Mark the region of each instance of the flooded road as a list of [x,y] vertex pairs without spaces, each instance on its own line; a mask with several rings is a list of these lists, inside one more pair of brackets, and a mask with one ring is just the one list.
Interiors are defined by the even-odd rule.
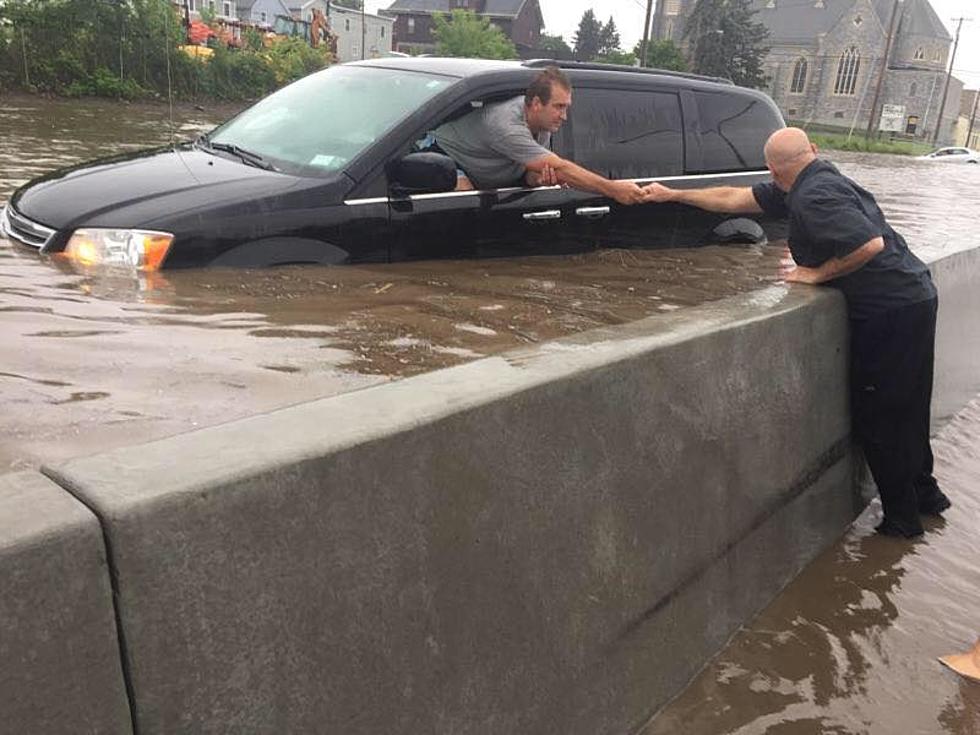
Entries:
[[[770,284],[777,278],[781,248],[712,247],[685,251],[599,251],[575,256],[451,262],[447,261],[344,268],[287,268],[264,271],[198,270],[132,278],[65,271],[0,242],[0,472],[144,441],[382,382],[573,333],[701,304]],[[980,403],[975,403],[944,431],[937,444],[937,474],[956,505],[944,523],[933,523],[923,540],[908,545],[872,535],[873,509],[843,540],[808,569],[642,733],[762,735],[954,733],[980,735],[980,685],[961,682],[935,662],[936,655],[967,649],[980,629],[980,578],[976,569],[980,512]],[[167,107],[19,98],[0,99],[0,202],[18,185],[46,170],[105,154],[167,142],[171,136]],[[952,167],[892,157],[834,154],[844,171],[874,192],[894,224],[918,253],[933,256],[973,247],[976,214],[980,209],[980,167]],[[232,109],[175,109],[173,127],[181,138],[206,130]]]

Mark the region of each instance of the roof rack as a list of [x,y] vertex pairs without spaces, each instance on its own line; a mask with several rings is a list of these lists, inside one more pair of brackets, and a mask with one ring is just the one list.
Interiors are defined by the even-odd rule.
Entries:
[[541,68],[549,66],[553,66],[563,69],[610,71],[678,77],[725,84],[730,85],[734,84],[730,79],[662,69],[593,62],[586,62],[567,60],[543,59],[533,59],[523,62],[523,66],[531,68]]

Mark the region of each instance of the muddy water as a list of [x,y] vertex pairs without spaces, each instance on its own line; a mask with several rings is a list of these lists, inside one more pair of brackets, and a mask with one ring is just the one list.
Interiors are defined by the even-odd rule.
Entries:
[[980,734],[980,684],[960,678],[937,663],[937,656],[968,650],[980,634],[980,525],[980,399],[945,427],[935,442],[936,476],[955,505],[942,520],[928,522],[925,537],[912,543],[881,537],[871,532],[879,509],[865,513],[840,543],[820,556],[759,616],[737,634],[727,648],[639,735],[861,735],[932,735],[937,733]]
[[[571,333],[699,304],[776,281],[780,248],[705,248],[694,251],[605,251],[560,258],[398,264],[365,268],[290,268],[261,272],[202,270],[135,279],[65,271],[0,242],[0,472],[141,441],[358,388]],[[944,523],[933,523],[924,539],[908,545],[872,536],[873,508],[840,543],[811,566],[643,731],[643,735],[670,733],[761,735],[956,733],[980,735],[978,685],[965,684],[939,668],[934,656],[968,647],[980,629],[980,577],[975,567],[980,501],[980,403],[972,405],[937,441],[937,474],[956,504]],[[200,132],[233,110],[176,108],[172,125],[167,107],[0,98],[0,202],[21,182],[50,169],[111,152],[153,145]],[[921,254],[936,255],[974,246],[973,231],[980,200],[980,167],[958,168],[894,158],[837,155],[843,170],[875,192],[892,220]]]

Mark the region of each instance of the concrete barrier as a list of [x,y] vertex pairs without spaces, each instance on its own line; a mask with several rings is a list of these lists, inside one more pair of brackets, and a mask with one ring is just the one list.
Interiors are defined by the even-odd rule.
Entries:
[[102,531],[96,518],[88,509],[46,478],[31,471],[0,476],[0,733],[49,735],[89,733],[132,733],[130,714],[121,666]]
[[933,424],[939,426],[946,422],[980,392],[980,247],[941,258],[929,264],[940,295],[940,307],[937,323],[936,374],[933,405]]
[[846,319],[838,293],[772,287],[746,297],[433,373],[142,446],[75,461],[48,472],[99,514],[111,543],[137,729],[142,734],[179,732],[465,733],[625,733],[636,727],[817,552],[838,536],[855,514],[846,394]]

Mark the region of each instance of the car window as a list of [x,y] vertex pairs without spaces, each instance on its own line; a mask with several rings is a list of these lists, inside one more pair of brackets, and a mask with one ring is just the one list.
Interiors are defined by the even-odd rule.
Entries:
[[782,122],[770,106],[757,97],[725,91],[713,92],[695,90],[694,95],[698,113],[698,128],[702,149],[702,166],[696,173],[703,173],[762,169],[766,168],[763,149],[766,141],[770,135],[782,126]]
[[339,65],[304,78],[267,97],[217,129],[209,137],[210,142],[232,144],[258,154],[282,170],[303,175],[339,170],[401,120],[456,80],[442,76],[379,68]]
[[683,127],[678,97],[675,93],[593,88],[575,88],[570,113],[571,141],[567,135],[559,139],[558,148],[563,151],[570,141],[575,163],[609,178],[628,179],[682,174],[684,157]]

